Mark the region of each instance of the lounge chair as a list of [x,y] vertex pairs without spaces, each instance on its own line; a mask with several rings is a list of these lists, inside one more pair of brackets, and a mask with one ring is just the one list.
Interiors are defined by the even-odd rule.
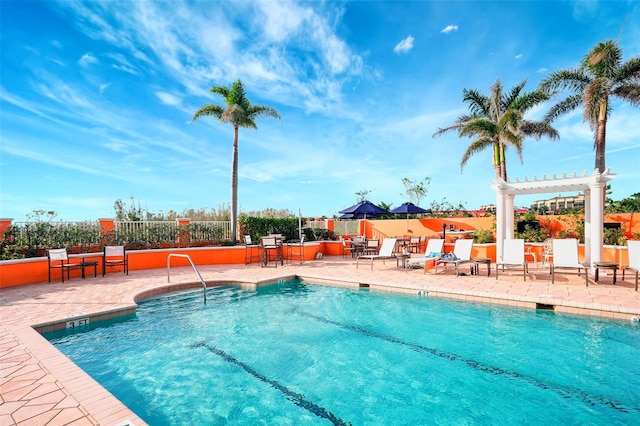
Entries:
[[471,254],[473,243],[473,239],[457,239],[454,244],[453,256],[449,255],[443,255],[440,259],[436,261],[435,268],[435,274],[437,275],[439,265],[444,265],[445,269],[450,264],[454,265],[456,276],[459,276],[459,266],[462,264],[471,262]]
[[635,290],[638,291],[638,277],[640,270],[640,240],[627,240],[628,252],[628,265],[623,268],[622,276],[622,280],[624,281],[625,275],[625,271],[628,270],[633,271],[635,276]]
[[379,251],[378,254],[365,254],[358,257],[356,263],[356,269],[358,266],[359,260],[364,259],[371,259],[371,271],[373,268],[373,264],[375,260],[383,260],[383,264],[386,259],[395,259],[396,257],[393,253],[395,246],[396,242],[396,238],[385,238]]
[[554,282],[555,272],[557,268],[566,269],[577,269],[579,275],[581,274],[581,270],[584,270],[586,287],[588,284],[588,277],[587,268],[578,261],[578,243],[577,239],[552,239],[553,259],[550,263],[550,270],[552,285]]
[[422,256],[410,257],[408,261],[409,265],[418,263],[419,262],[424,262],[425,264],[424,273],[426,273],[426,265],[427,261],[431,260],[435,260],[439,259],[442,253],[443,248],[444,244],[444,239],[429,239],[423,255]]
[[501,266],[504,273],[504,267],[521,267],[523,271],[523,277],[525,282],[528,271],[528,264],[525,257],[524,239],[505,239],[503,246],[503,254],[496,263],[496,281],[498,278],[499,270]]

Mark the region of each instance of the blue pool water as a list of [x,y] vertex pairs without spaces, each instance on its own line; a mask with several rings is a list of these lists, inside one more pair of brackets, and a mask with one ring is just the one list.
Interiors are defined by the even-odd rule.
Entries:
[[640,327],[631,323],[564,316],[549,312],[490,306],[432,298],[351,290],[292,281],[252,291],[233,286],[208,289],[207,305],[202,304],[202,291],[170,295],[141,303],[135,317],[92,325],[85,332],[63,331],[45,335],[57,347],[151,425],[185,425],[218,424],[251,425],[350,424],[354,425],[579,424],[640,424]]

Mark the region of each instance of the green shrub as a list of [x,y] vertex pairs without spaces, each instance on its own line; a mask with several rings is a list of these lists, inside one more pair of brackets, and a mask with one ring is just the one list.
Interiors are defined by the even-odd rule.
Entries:
[[493,232],[490,230],[479,229],[474,232],[473,237],[475,243],[480,244],[492,243],[496,241],[494,239]]

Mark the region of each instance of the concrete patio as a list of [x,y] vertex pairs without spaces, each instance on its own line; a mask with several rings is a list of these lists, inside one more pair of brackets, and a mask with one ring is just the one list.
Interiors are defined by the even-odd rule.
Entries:
[[[8,288],[0,290],[0,425],[142,425],[147,424],[46,341],[39,333],[62,327],[71,319],[90,318],[92,322],[134,312],[136,296],[143,293],[147,296],[194,284],[196,289],[201,286],[193,269],[189,267],[171,268],[171,285],[167,284],[167,269],[132,271],[129,276],[115,272],[103,277],[98,276],[61,282],[43,283]],[[275,268],[262,268],[258,265],[235,265],[197,266],[208,285],[231,283],[248,285],[272,282],[278,279],[297,276],[309,281],[353,287],[366,286],[374,290],[401,292],[414,295],[419,292],[434,297],[448,297],[493,304],[506,304],[529,309],[554,307],[555,312],[613,318],[626,322],[640,316],[640,292],[636,292],[629,276],[623,282],[619,273],[617,284],[613,285],[611,275],[601,276],[598,284],[589,276],[589,287],[584,286],[584,279],[575,275],[557,275],[555,284],[551,284],[548,269],[531,267],[526,282],[519,271],[505,271],[496,281],[494,269],[488,277],[483,264],[479,275],[469,275],[469,267],[462,268],[468,275],[455,277],[450,267],[445,274],[397,268],[395,261],[375,262],[373,271],[365,264],[356,269],[355,260],[338,257],[326,257],[321,260]]]

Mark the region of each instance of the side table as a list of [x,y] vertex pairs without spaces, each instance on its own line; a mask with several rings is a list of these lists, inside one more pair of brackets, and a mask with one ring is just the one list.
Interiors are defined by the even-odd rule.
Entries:
[[613,272],[613,285],[617,284],[616,283],[617,274],[617,270],[619,266],[618,263],[612,262],[594,262],[595,272],[595,282],[598,282],[599,278],[599,269],[611,269]]
[[94,273],[94,277],[97,277],[97,268],[98,262],[96,261],[88,261],[84,260],[78,265],[81,265],[82,271],[82,278],[85,278],[85,268],[89,267],[93,267]]
[[487,268],[487,276],[490,276],[491,266],[491,259],[489,258],[473,258],[472,260],[474,263],[473,267],[473,271],[475,275],[479,275],[479,264],[485,264]]

